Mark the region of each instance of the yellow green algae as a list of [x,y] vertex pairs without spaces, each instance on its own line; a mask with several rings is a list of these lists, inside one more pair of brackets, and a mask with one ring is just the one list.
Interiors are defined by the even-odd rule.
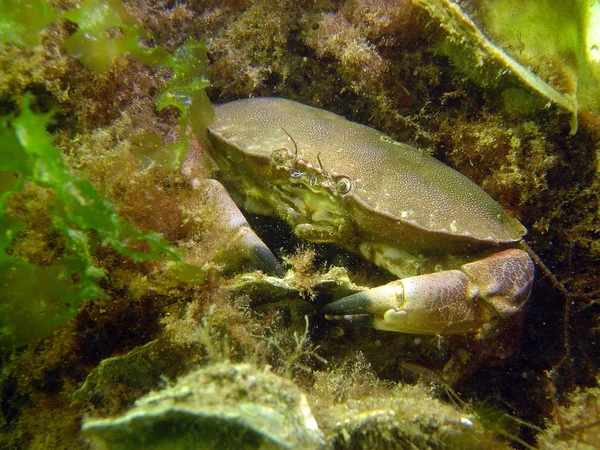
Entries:
[[[175,249],[158,233],[138,230],[113,211],[114,207],[103,198],[88,181],[73,176],[64,162],[60,149],[53,147],[45,129],[51,119],[51,114],[35,114],[29,108],[29,99],[25,98],[22,110],[18,117],[4,119],[0,137],[4,150],[0,163],[3,179],[14,185],[3,190],[0,202],[2,240],[0,246],[1,285],[4,291],[13,294],[6,297],[0,306],[0,346],[7,348],[15,347],[50,334],[56,327],[75,315],[81,302],[107,296],[97,283],[107,275],[104,269],[96,265],[92,256],[99,245],[107,246],[134,261],[150,260],[171,262],[178,265],[177,271],[187,271],[182,254]],[[37,264],[29,261],[25,240],[19,234],[24,225],[18,218],[22,215],[28,226],[54,235],[53,239],[63,247],[61,254]],[[31,217],[28,213],[26,193],[21,193],[22,189],[30,194],[34,190],[42,192],[47,210]],[[142,242],[148,251],[140,251],[133,247]]]
[[28,46],[33,46],[40,43],[40,32],[44,27],[58,18],[58,15],[54,8],[45,1],[23,1],[5,0],[0,5],[0,42],[4,43],[9,42],[13,42],[19,45]]
[[[117,252],[134,260],[168,261],[177,264],[176,271],[185,277],[201,280],[201,271],[186,266],[181,255],[159,233],[140,231],[114,212],[114,207],[103,198],[88,181],[72,175],[64,162],[61,150],[53,146],[46,132],[52,114],[34,114],[29,107],[29,97],[25,97],[18,117],[3,119],[1,140],[5,151],[1,162],[4,185],[0,207],[3,239],[1,244],[2,284],[3,290],[15,293],[1,305],[2,315],[0,345],[11,348],[48,335],[60,324],[74,316],[82,301],[106,296],[97,283],[106,275],[105,270],[95,265],[92,255],[99,244],[110,246]],[[61,16],[78,24],[78,30],[65,41],[65,49],[90,69],[99,72],[106,71],[117,55],[129,52],[148,63],[169,65],[175,68],[175,76],[160,93],[159,106],[173,105],[182,111],[181,130],[187,129],[190,114],[207,116],[204,126],[208,123],[212,109],[204,91],[207,83],[203,77],[206,57],[203,45],[189,39],[178,52],[185,55],[172,57],[164,49],[156,47],[144,52],[138,45],[139,34],[134,17],[126,14],[120,2],[85,2],[80,8],[69,10]],[[13,246],[22,225],[17,220],[20,210],[29,210],[18,192],[27,184],[47,191],[47,218],[51,222],[49,233],[56,233],[64,254],[38,265],[30,262],[26,253],[18,254],[24,240]],[[30,34],[38,34],[43,22],[26,22],[26,10],[31,14],[37,4],[27,2],[20,5],[5,4],[3,8],[21,12],[5,16],[4,28],[8,30],[15,24],[30,28]],[[118,27],[124,34],[123,39],[111,38],[107,32],[111,27]],[[2,40],[24,44],[15,34],[3,33]],[[172,167],[180,160],[182,151],[176,152],[170,149]],[[140,251],[130,247],[141,241],[148,247],[148,251]],[[46,220],[42,212],[41,216],[27,218],[30,222]],[[24,34],[28,31],[15,26]],[[188,60],[198,61],[194,66]]]
[[[386,277],[351,257],[320,247],[298,248],[275,239],[273,249],[284,246],[297,289],[294,300],[281,299],[270,306],[259,289],[224,277],[216,265],[207,274],[203,285],[184,282],[156,261],[137,262],[106,245],[89,246],[92,267],[100,267],[107,275],[95,281],[105,294],[71,309],[75,315],[49,336],[3,353],[0,379],[0,447],[88,448],[79,435],[82,417],[123,416],[137,398],[168,385],[197,366],[209,369],[215,364],[251,364],[257,370],[290,377],[304,392],[327,443],[331,448],[401,448],[409,443],[433,448],[511,447],[523,442],[545,448],[563,447],[588,440],[599,428],[589,399],[594,396],[598,356],[598,195],[600,122],[592,89],[580,94],[590,97],[580,110],[578,133],[571,135],[571,117],[542,99],[512,76],[497,73],[494,83],[480,81],[453,55],[441,51],[448,33],[438,19],[410,1],[388,2],[382,0],[317,1],[306,3],[263,0],[166,4],[131,1],[39,1],[17,2],[46,11],[34,18],[8,1],[0,2],[0,115],[15,118],[27,110],[24,101],[28,92],[35,117],[53,113],[45,142],[59,151],[70,176],[87,181],[136,229],[160,232],[170,244],[193,254],[188,262],[204,262],[206,250],[219,232],[210,228],[212,212],[175,169],[186,146],[196,145],[189,128],[197,135],[211,117],[202,105],[205,88],[215,103],[249,96],[280,95],[333,111],[424,149],[476,181],[529,228],[528,242],[573,294],[567,300],[541,274],[520,324],[514,324],[500,350],[486,355],[468,336],[455,339],[406,336],[331,326],[316,314],[321,303],[317,282],[331,266],[343,266],[354,283],[366,285]],[[26,183],[8,207],[23,222],[18,232],[10,236],[10,254],[46,271],[41,281],[67,296],[69,286],[82,287],[77,270],[69,268],[70,279],[50,270],[66,255],[66,237],[52,226],[54,189]],[[446,360],[458,346],[465,359],[484,360],[449,388],[439,375]],[[490,401],[505,406],[500,416],[511,417],[511,427],[470,406]],[[487,35],[509,52],[535,53],[529,46],[519,50],[518,31],[507,37],[508,45],[495,35]],[[6,296],[28,297],[33,282],[2,291],[2,305]],[[14,168],[2,178],[3,193],[15,188]],[[290,232],[278,224],[264,236],[288,236]],[[502,16],[488,18],[487,25],[501,31]],[[527,46],[534,38],[523,32],[521,42]],[[411,416],[415,422],[401,422],[394,418]],[[313,314],[306,329],[303,313]],[[20,146],[13,133],[4,138]],[[16,221],[2,222],[17,231]],[[205,66],[203,39],[210,64]],[[134,251],[148,251],[144,243]]]

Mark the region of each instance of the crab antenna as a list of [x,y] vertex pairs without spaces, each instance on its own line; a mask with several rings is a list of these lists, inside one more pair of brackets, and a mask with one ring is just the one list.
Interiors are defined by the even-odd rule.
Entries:
[[326,172],[320,159],[320,153],[318,153],[317,156],[317,160],[319,164],[321,172],[323,176],[323,177],[327,178],[329,174]]
[[294,170],[296,165],[296,162],[298,158],[298,148],[297,144],[290,134],[283,128],[281,128],[291,141],[293,142],[295,150],[295,155],[293,163],[291,168]]

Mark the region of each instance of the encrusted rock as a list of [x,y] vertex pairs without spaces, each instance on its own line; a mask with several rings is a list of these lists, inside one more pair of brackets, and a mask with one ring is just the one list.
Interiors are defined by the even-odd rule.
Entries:
[[134,408],[120,417],[101,419],[87,419],[82,426],[82,435],[100,449],[216,449],[315,449],[323,446],[323,438],[305,396],[295,384],[270,372],[259,370],[248,364],[219,363],[195,371],[181,378],[176,384],[158,392],[153,392],[136,401]]

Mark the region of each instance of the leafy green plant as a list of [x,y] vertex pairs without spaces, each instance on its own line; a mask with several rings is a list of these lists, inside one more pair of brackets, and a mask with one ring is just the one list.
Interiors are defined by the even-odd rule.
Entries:
[[156,65],[163,64],[170,58],[167,51],[160,47],[143,50],[139,44],[139,38],[150,36],[137,22],[135,17],[126,13],[120,0],[85,0],[79,8],[66,11],[62,17],[78,24],[78,29],[75,33],[65,40],[64,45],[69,55],[76,58],[86,67],[97,72],[107,71],[116,56],[129,52],[137,60],[143,63]]
[[[26,97],[19,116],[0,118],[0,347],[10,348],[50,334],[59,325],[75,315],[80,304],[89,299],[107,296],[98,284],[107,271],[95,263],[93,256],[98,245],[107,246],[135,261],[154,260],[167,262],[176,276],[185,281],[202,282],[202,270],[185,264],[179,251],[171,247],[165,238],[158,233],[138,230],[115,212],[115,208],[87,180],[73,176],[62,158],[61,150],[53,146],[45,129],[51,119],[50,114],[38,115],[30,110]],[[180,110],[180,141],[169,146],[160,146],[148,156],[170,171],[177,168],[188,146],[187,129],[203,136],[212,116],[212,107],[204,89],[210,84],[204,75],[208,62],[205,45],[190,38],[171,56],[164,48],[156,47],[145,50],[138,44],[141,37],[150,37],[133,16],[126,12],[120,0],[84,0],[78,8],[69,10],[60,15],[44,0],[0,0],[0,44],[12,43],[21,46],[34,46],[40,44],[40,32],[47,24],[60,17],[76,23],[79,29],[64,41],[65,50],[91,70],[100,72],[108,70],[117,56],[128,52],[140,63],[172,67],[174,76],[159,93],[156,100],[159,110],[172,105]],[[29,241],[22,238],[23,223],[15,216],[8,215],[9,200],[29,183],[49,192],[50,204],[45,214],[57,242],[48,243],[39,238]],[[59,255],[38,266],[23,259],[14,248],[36,245],[55,247]],[[137,250],[142,245],[147,251]]]
[[0,0],[0,43],[13,42],[20,45],[31,46],[38,44],[40,39],[39,34],[44,27],[58,18],[58,15],[46,0]]
[[45,26],[59,18],[64,18],[79,25],[77,31],[67,38],[64,42],[65,49],[69,55],[76,58],[86,67],[96,72],[104,72],[109,69],[116,57],[129,52],[137,61],[147,64],[159,65],[169,61],[169,54],[164,48],[156,47],[145,50],[140,47],[139,38],[150,37],[149,33],[141,27],[136,18],[126,12],[120,0],[84,0],[78,8],[70,9],[60,15],[52,8],[46,0],[0,0],[0,44],[10,42],[21,46],[32,47],[40,43],[40,33]]
[[192,130],[198,138],[203,138],[210,123],[214,117],[213,109],[205,90],[210,84],[205,75],[208,64],[208,59],[205,44],[190,38],[173,53],[167,65],[173,68],[173,77],[159,93],[156,99],[157,108],[161,110],[168,106],[173,106],[179,109],[181,113],[179,121],[181,140],[165,149],[170,155],[174,155],[173,161],[177,168],[188,147],[187,130]]
[[[53,147],[46,130],[51,114],[39,115],[30,111],[27,96],[21,113],[18,117],[1,119],[0,134],[0,257],[0,346],[17,345],[46,335],[58,325],[74,315],[81,302],[91,298],[106,297],[98,282],[107,272],[94,263],[93,253],[98,245],[108,246],[135,261],[152,260],[172,262],[181,278],[202,280],[202,271],[185,264],[179,251],[171,247],[167,240],[159,233],[141,231],[117,214],[114,207],[86,180],[72,175],[62,156],[60,149]],[[53,230],[64,238],[64,250],[61,257],[48,266],[40,267],[11,255],[11,245],[17,240],[21,224],[15,217],[7,215],[9,199],[23,188],[27,182],[52,191],[52,199],[48,214]],[[142,242],[148,251],[136,250],[131,244]]]

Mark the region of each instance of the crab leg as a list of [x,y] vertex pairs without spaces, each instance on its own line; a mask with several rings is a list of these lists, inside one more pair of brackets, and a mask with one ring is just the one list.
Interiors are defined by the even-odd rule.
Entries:
[[519,249],[509,249],[461,266],[460,270],[450,270],[402,279],[349,296],[329,304],[323,309],[326,319],[384,330],[418,334],[455,334],[477,329],[494,317],[506,317],[518,311],[529,296],[534,274],[534,266],[528,254]]
[[214,212],[212,219],[212,227],[219,231],[219,235],[214,237],[218,239],[217,251],[210,261],[223,264],[227,267],[238,267],[244,261],[249,261],[258,268],[268,273],[283,276],[285,271],[271,251],[252,229],[244,216],[227,192],[221,183],[215,180],[203,180],[202,186],[196,188],[204,191],[206,205]]

